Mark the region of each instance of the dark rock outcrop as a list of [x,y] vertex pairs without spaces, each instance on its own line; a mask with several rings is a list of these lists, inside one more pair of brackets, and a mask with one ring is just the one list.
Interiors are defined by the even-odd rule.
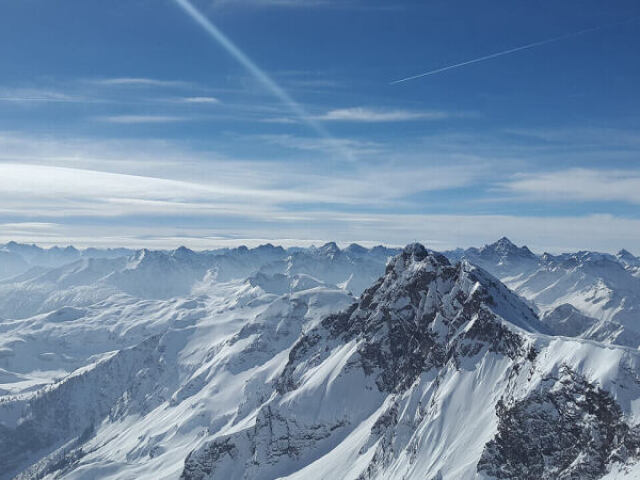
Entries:
[[602,477],[611,463],[624,463],[631,458],[637,458],[640,451],[640,432],[627,424],[624,419],[620,407],[608,392],[589,382],[585,378],[565,366],[557,377],[546,378],[536,390],[525,398],[508,404],[501,400],[495,409],[499,419],[498,432],[495,438],[487,444],[478,465],[478,471],[499,479],[520,480],[537,479],[544,480],[583,479],[597,479]]

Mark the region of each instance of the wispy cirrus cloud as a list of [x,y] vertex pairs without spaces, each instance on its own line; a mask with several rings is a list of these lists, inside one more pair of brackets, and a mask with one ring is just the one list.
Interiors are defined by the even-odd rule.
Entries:
[[[290,169],[284,174],[276,175],[272,172],[285,171],[282,165],[254,163],[245,167],[234,163],[216,162],[215,170],[220,172],[219,178],[178,180],[170,178],[128,174],[76,168],[31,164],[0,163],[0,214],[29,218],[114,217],[133,215],[164,216],[181,215],[254,219],[290,220],[303,218],[299,212],[290,210],[290,205],[337,205],[350,206],[393,205],[406,196],[419,191],[438,190],[462,186],[473,182],[473,173],[467,170],[424,168],[409,175],[402,171],[382,169],[374,173],[355,171],[338,178],[318,172],[306,173],[301,169]],[[373,202],[371,194],[385,180],[391,187],[379,193]],[[253,178],[243,173],[246,169],[258,174],[260,178]]]
[[97,85],[110,86],[135,86],[158,87],[169,87],[173,88],[180,87],[192,87],[193,83],[181,80],[172,80],[143,77],[117,77],[113,78],[94,79],[90,82]]
[[[0,163],[0,197],[2,201],[0,213],[18,215],[23,219],[44,216],[55,218],[59,217],[90,216],[96,218],[135,215],[167,216],[185,214],[189,215],[252,218],[256,215],[273,214],[273,205],[278,202],[299,201],[310,197],[294,191],[279,190],[274,188],[257,188],[249,183],[212,181],[200,182],[84,169],[33,164],[28,165],[7,163]],[[256,199],[260,199],[260,209],[253,204]]]
[[102,122],[117,124],[153,124],[170,123],[183,122],[193,120],[191,117],[170,115],[113,115],[109,116],[103,116],[95,117],[95,120]]
[[[385,108],[355,107],[332,109],[320,114],[310,115],[307,117],[315,121],[339,123],[394,123],[420,121],[433,121],[457,118],[472,118],[480,116],[476,113],[472,112],[452,112],[432,110],[416,110]],[[276,123],[299,123],[299,119],[288,117],[278,116],[264,119],[263,122]]]
[[553,128],[507,129],[506,132],[513,135],[539,142],[549,146],[560,145],[565,145],[570,146],[574,149],[583,149],[606,148],[610,150],[632,149],[636,149],[640,148],[640,134],[637,130],[606,127],[557,127]]
[[[207,90],[194,83],[180,81],[145,78],[117,78],[88,80],[76,80],[40,82],[40,85],[29,87],[0,86],[0,102],[10,102],[18,104],[55,103],[70,103],[123,104],[136,105],[150,103],[185,104],[217,104],[221,103],[220,99],[209,94]],[[178,89],[182,95],[158,97],[155,89]],[[109,88],[109,87],[135,87],[132,89]]]
[[378,109],[363,107],[350,107],[352,108],[333,109],[315,118],[322,121],[343,122],[381,123],[390,122],[402,122],[424,120],[440,120],[452,117],[450,113],[438,111],[417,111],[398,109]]
[[85,97],[61,91],[41,88],[0,88],[0,101],[4,102],[27,103],[34,103],[44,102],[64,103],[85,102],[89,100]]
[[636,204],[640,204],[640,172],[632,170],[611,170],[575,168],[559,171],[524,174],[517,174],[511,180],[501,183],[500,188],[510,193],[538,201],[616,201]]
[[349,138],[322,138],[292,135],[288,134],[264,134],[253,136],[253,137],[269,143],[290,149],[304,151],[310,151],[330,153],[342,152],[346,150],[350,152],[354,155],[366,155],[380,153],[383,149],[383,144],[370,140],[361,140]]
[[[435,162],[431,156],[412,157],[402,152],[378,154],[372,162],[341,167],[339,174],[316,161],[259,159],[248,161],[191,149],[188,145],[171,141],[113,140],[44,138],[0,132],[0,221],[7,225],[0,233],[0,238],[41,242],[168,247],[184,244],[205,248],[221,241],[237,244],[259,239],[298,245],[328,237],[341,242],[362,241],[402,244],[416,239],[434,248],[475,245],[490,241],[505,234],[520,242],[535,239],[534,247],[540,250],[572,250],[578,248],[614,250],[640,242],[640,220],[612,215],[571,216],[469,213],[465,209],[437,214],[417,213],[430,203],[414,196],[427,192],[447,195],[455,205],[461,188],[469,189],[490,179],[500,187],[496,195],[517,195],[517,199],[557,198],[569,191],[566,201],[578,198],[606,195],[614,200],[623,198],[638,203],[639,177],[628,170],[606,175],[596,171],[566,171],[515,176],[501,175],[487,158]],[[323,148],[321,144],[303,144],[316,138],[303,138],[299,149]],[[300,138],[275,137],[267,141],[301,142]],[[184,225],[177,230],[172,219],[181,218]],[[607,195],[606,188],[618,189],[624,193]],[[101,234],[89,237],[87,229]]]
[[[0,151],[5,150],[6,155],[0,154],[0,213],[25,218],[44,216],[92,216],[97,217],[139,214],[163,216],[183,213],[205,217],[234,215],[240,219],[268,215],[291,219],[293,205],[298,205],[389,206],[416,192],[440,190],[471,184],[482,173],[473,168],[441,167],[422,165],[382,165],[374,171],[358,165],[343,168],[340,176],[313,161],[292,163],[286,160],[265,160],[246,161],[218,156],[211,152],[201,152],[167,142],[97,142],[74,140],[23,138],[21,143],[16,135],[4,137],[0,134]],[[154,165],[154,176],[147,175],[149,164]],[[308,145],[301,148],[322,148],[317,145]],[[388,185],[382,192],[378,186],[384,183]],[[199,172],[196,177],[188,173]]]
[[186,97],[179,99],[180,102],[190,104],[209,104],[209,105],[221,103],[219,99],[214,97],[206,96],[196,96],[194,97]]
[[[265,90],[269,92],[299,118],[321,138],[332,140],[331,134],[325,129],[323,125],[310,117],[303,105],[297,101],[263,69],[262,69],[222,31],[201,11],[189,0],[175,0],[175,2],[183,11],[189,17],[212,39],[221,47],[257,81]],[[341,152],[345,160],[352,161],[354,159],[349,151]],[[335,148],[340,149],[339,145]]]

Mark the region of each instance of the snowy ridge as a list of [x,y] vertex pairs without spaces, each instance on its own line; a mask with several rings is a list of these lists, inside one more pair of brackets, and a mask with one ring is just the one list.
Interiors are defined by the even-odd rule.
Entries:
[[[513,469],[506,477],[494,452],[502,452],[501,421],[513,411],[503,405],[536,402],[535,391],[554,392],[546,386],[551,376],[565,374],[576,377],[575,395],[567,394],[568,401],[589,420],[588,404],[579,403],[585,391],[594,392],[618,419],[610,428],[626,434],[632,430],[611,394],[604,393],[572,369],[581,368],[586,356],[611,356],[609,376],[629,383],[628,369],[637,370],[639,357],[623,350],[611,354],[597,345],[561,341],[561,347],[532,328],[540,326],[531,310],[516,297],[504,299],[490,276],[464,264],[452,266],[444,257],[428,253],[421,245],[411,245],[388,266],[385,276],[363,295],[358,303],[340,314],[331,315],[297,341],[276,384],[277,395],[270,398],[243,430],[216,436],[188,457],[181,478],[189,480],[212,478],[329,478],[378,479],[389,478],[530,478],[529,473],[537,470],[543,478],[560,478],[586,472],[592,460],[599,467],[583,478],[600,478],[612,464],[637,459],[638,444],[633,435],[619,439],[620,445],[592,447],[606,458],[583,458],[589,448],[574,441],[569,464],[551,457],[549,462],[535,463],[526,458],[512,459]],[[553,413],[540,421],[541,429],[557,427]],[[614,386],[615,380],[590,373],[593,381]],[[632,394],[636,399],[640,393],[636,383]],[[495,311],[508,312],[509,318],[500,317]],[[627,410],[627,414],[637,420],[637,412]],[[469,397],[483,400],[468,405]],[[549,447],[560,456],[558,445]]]
[[[198,253],[184,248],[166,252],[141,251],[111,258],[81,258],[61,267],[43,267],[4,283],[17,291],[49,287],[49,298],[62,298],[61,303],[39,303],[43,311],[34,316],[0,321],[0,462],[0,478],[39,479],[297,479],[410,480],[572,478],[619,480],[640,475],[640,354],[634,349],[594,340],[555,335],[561,324],[569,333],[593,331],[593,319],[568,302],[559,305],[540,320],[535,310],[541,308],[514,292],[469,258],[455,263],[414,243],[389,260],[390,250],[328,244],[319,248],[290,251],[271,246]],[[592,277],[628,270],[615,256],[581,253],[549,258],[506,243],[503,238],[495,248],[479,249],[490,267],[494,261],[517,282],[525,282],[547,265],[561,278],[572,273],[591,286]],[[353,297],[343,283],[347,279],[363,282],[379,267],[379,276]],[[68,295],[80,288],[95,295],[95,300]],[[527,266],[517,275],[520,260]]]
[[585,251],[557,255],[545,254],[538,256],[525,247],[518,247],[503,237],[497,242],[479,249],[472,248],[465,251],[446,252],[451,258],[464,258],[492,273],[514,291],[526,299],[539,313],[546,325],[557,334],[586,338],[640,348],[640,276],[638,275],[640,260],[624,249],[616,255]]
[[[9,478],[24,466],[34,464],[22,478],[43,478],[49,473],[69,470],[70,478],[108,478],[115,462],[122,467],[114,475],[127,475],[128,465],[138,465],[152,478],[158,478],[156,469],[167,470],[169,478],[176,478],[185,457],[206,428],[223,427],[236,409],[250,410],[259,397],[264,378],[286,358],[286,352],[305,329],[336,309],[343,308],[354,300],[343,291],[335,288],[314,287],[283,296],[275,296],[242,280],[208,287],[207,293],[185,300],[137,301],[129,298],[128,313],[122,318],[123,303],[104,304],[81,311],[76,310],[56,312],[53,316],[64,320],[51,325],[45,316],[18,322],[8,328],[13,339],[9,368],[17,371],[24,365],[24,377],[47,363],[57,369],[51,372],[61,376],[60,369],[88,363],[60,381],[41,387],[35,379],[4,386],[13,392],[0,398],[1,438],[9,443],[18,431],[28,442],[37,431],[51,432],[38,450],[20,448],[22,454],[0,478]],[[77,350],[72,358],[47,358],[24,351],[21,336],[37,336],[44,350]],[[77,345],[68,341],[70,336],[93,340],[89,344]],[[180,419],[178,432],[173,422],[166,422],[167,416]],[[47,411],[52,410],[63,428],[58,428]],[[95,429],[88,429],[87,419],[94,419]],[[86,462],[87,468],[74,469],[78,462]],[[48,405],[43,414],[32,414],[43,410],[36,405]],[[79,414],[77,425],[67,420]],[[113,446],[121,442],[124,447],[116,451]],[[30,364],[16,360],[30,357]]]
[[[108,299],[117,294],[146,299],[164,299],[187,296],[202,283],[223,282],[244,279],[259,272],[269,275],[280,274],[289,277],[307,275],[327,284],[337,286],[358,295],[383,272],[387,260],[395,251],[380,246],[369,250],[354,244],[342,251],[333,243],[318,248],[286,250],[269,244],[250,249],[243,247],[231,250],[196,252],[183,247],[170,251],[153,251],[145,249],[133,252],[122,249],[80,251],[72,247],[45,250],[33,245],[24,245],[11,242],[0,248],[0,289],[0,319],[25,318],[66,306],[85,306]],[[15,267],[13,255],[24,255],[29,261],[17,260],[22,267]]]

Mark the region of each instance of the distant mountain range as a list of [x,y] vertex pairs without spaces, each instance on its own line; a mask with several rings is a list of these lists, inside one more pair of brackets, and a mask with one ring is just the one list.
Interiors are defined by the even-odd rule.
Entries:
[[457,259],[463,258],[485,269],[504,282],[507,286],[530,302],[541,316],[543,322],[557,335],[573,336],[634,347],[640,347],[640,260],[624,249],[615,255],[583,251],[558,255],[547,254],[535,255],[526,247],[517,247],[505,237],[495,243],[478,249],[474,248],[463,251],[445,252],[450,258]]
[[415,480],[528,479],[640,479],[640,259],[624,250],[615,255],[592,252],[538,255],[503,238],[488,246],[437,253],[417,243],[398,249],[352,245],[341,250],[334,242],[319,247],[287,249],[271,245],[196,252],[183,247],[170,251],[111,249],[42,248],[10,242],[0,249],[0,479],[185,479],[288,479]]

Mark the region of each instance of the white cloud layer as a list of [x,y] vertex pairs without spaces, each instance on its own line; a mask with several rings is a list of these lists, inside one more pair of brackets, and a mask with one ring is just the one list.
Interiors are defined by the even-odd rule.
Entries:
[[609,170],[576,168],[566,170],[517,175],[511,181],[503,183],[501,187],[508,191],[531,199],[542,200],[565,201],[569,200],[580,201],[616,201],[640,204],[640,172],[631,170]]
[[180,80],[171,80],[142,77],[117,77],[115,78],[95,79],[90,82],[96,84],[106,86],[131,86],[154,87],[168,87],[172,88],[179,87],[191,87],[192,83]]
[[181,99],[184,103],[195,104],[219,104],[220,100],[214,97],[204,97],[201,96],[197,97],[186,97],[182,99]]
[[14,88],[0,87],[0,102],[29,103],[37,102],[44,103],[74,103],[88,101],[85,97],[61,91],[43,88]]
[[416,111],[397,109],[375,109],[363,107],[353,107],[347,108],[331,110],[316,118],[323,121],[350,122],[376,123],[393,122],[401,122],[423,120],[438,120],[448,118],[452,116],[446,112],[434,111]]
[[[37,242],[169,247],[184,243],[193,247],[262,239],[303,244],[319,239],[383,243],[401,245],[417,239],[436,249],[481,244],[505,235],[539,250],[573,250],[582,248],[612,251],[640,244],[640,220],[606,215],[543,216],[489,215],[477,209],[478,214],[455,214],[480,200],[457,194],[491,182],[497,185],[494,199],[514,198],[526,201],[608,200],[639,204],[640,178],[634,171],[581,169],[513,176],[487,157],[446,157],[446,151],[420,153],[388,152],[383,145],[359,145],[362,149],[371,148],[368,160],[354,164],[323,164],[323,139],[289,136],[263,138],[272,142],[289,142],[294,149],[314,155],[308,160],[268,160],[229,158],[214,152],[193,150],[182,144],[159,140],[110,140],[22,136],[16,133],[0,132],[0,217],[2,238]],[[415,214],[416,207],[438,211],[438,205],[453,214]],[[423,197],[439,200],[434,208]]]
[[253,246],[269,242],[286,246],[318,244],[328,240],[326,231],[333,231],[331,239],[343,245],[354,241],[366,245],[383,244],[401,246],[413,241],[419,241],[436,250],[483,245],[506,235],[519,244],[526,244],[539,253],[546,251],[557,253],[582,249],[614,252],[624,247],[639,255],[637,246],[640,242],[640,220],[619,218],[609,215],[548,217],[519,217],[511,215],[425,215],[337,214],[333,212],[301,212],[298,218],[307,217],[305,224],[294,218],[288,222],[271,222],[268,216],[258,223],[245,223],[242,227],[231,230],[216,222],[206,227],[178,227],[170,225],[144,225],[111,227],[99,224],[78,226],[59,223],[22,223],[0,224],[0,243],[12,240],[30,242],[34,241],[44,245],[113,246],[172,248],[183,245],[196,249],[243,245]]
[[167,123],[172,123],[192,120],[192,117],[169,115],[113,115],[109,116],[104,116],[96,117],[96,120],[102,122],[118,124],[124,124]]

